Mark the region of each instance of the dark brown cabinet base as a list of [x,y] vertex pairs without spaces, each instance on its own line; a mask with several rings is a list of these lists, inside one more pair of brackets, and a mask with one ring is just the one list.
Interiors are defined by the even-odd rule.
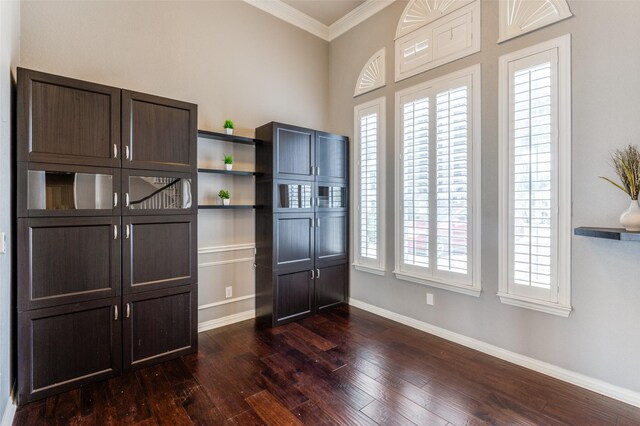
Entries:
[[23,312],[19,314],[18,346],[18,364],[19,368],[18,397],[19,404],[25,403],[74,388],[90,382],[114,376],[120,372],[122,363],[121,338],[121,299],[117,297],[71,305]]
[[123,321],[124,361],[125,368],[134,367],[140,367],[192,352],[197,349],[197,294],[195,289],[188,285],[181,287],[142,293],[124,297],[124,307],[125,317]]

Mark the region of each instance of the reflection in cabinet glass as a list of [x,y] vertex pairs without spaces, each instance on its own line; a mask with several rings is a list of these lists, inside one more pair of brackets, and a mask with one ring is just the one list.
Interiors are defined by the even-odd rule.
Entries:
[[129,208],[135,210],[146,210],[189,209],[192,203],[191,184],[191,179],[176,177],[167,177],[129,176]]
[[112,209],[115,202],[113,190],[113,176],[104,174],[82,173],[30,170],[28,174],[28,210],[69,210],[92,209]]
[[346,187],[342,186],[332,186],[328,184],[318,185],[318,208],[341,209],[346,208]]
[[300,184],[280,183],[278,186],[278,193],[277,197],[278,203],[278,208],[291,209],[307,209],[311,208],[311,201],[312,197],[311,186],[310,184]]

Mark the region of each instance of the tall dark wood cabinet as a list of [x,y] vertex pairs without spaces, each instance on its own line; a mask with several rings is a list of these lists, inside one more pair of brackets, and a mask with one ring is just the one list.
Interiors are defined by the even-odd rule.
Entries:
[[302,318],[346,301],[348,296],[348,225],[349,221],[348,200],[348,137],[272,122],[256,129],[256,138],[262,141],[256,148],[256,169],[260,176],[256,181],[256,291],[256,314],[259,324],[266,326],[276,326]]
[[197,105],[19,68],[18,73],[18,126],[16,211],[17,215],[18,403],[22,404],[119,374],[124,370],[165,360],[197,350],[197,168],[196,161]]

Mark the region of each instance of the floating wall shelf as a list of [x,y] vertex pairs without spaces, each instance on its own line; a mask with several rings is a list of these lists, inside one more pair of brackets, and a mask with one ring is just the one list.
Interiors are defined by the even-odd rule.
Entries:
[[242,144],[254,145],[261,142],[259,140],[241,136],[234,135],[230,135],[225,133],[221,133],[203,130],[198,130],[197,135],[202,138],[225,141],[230,142]]
[[238,171],[234,170],[218,169],[199,168],[197,172],[206,173],[210,173],[225,174],[243,176],[249,176],[256,175],[256,172],[248,171]]
[[575,235],[615,240],[628,241],[640,241],[640,232],[635,232],[627,231],[623,228],[609,228],[587,227],[579,227],[574,229]]
[[257,207],[254,205],[208,205],[204,204],[203,206],[202,204],[197,207],[200,209],[254,209]]

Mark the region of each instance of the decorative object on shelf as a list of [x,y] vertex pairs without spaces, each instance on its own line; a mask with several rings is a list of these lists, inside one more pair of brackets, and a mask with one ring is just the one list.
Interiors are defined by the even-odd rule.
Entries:
[[631,200],[630,205],[620,216],[620,222],[626,230],[635,232],[640,231],[640,207],[638,204],[638,194],[640,190],[640,149],[634,145],[628,145],[627,147],[617,150],[611,154],[612,164],[621,184],[607,177],[601,176],[599,177],[609,182],[630,196]]
[[232,170],[233,164],[233,156],[231,155],[225,155],[224,158],[225,169],[228,170]]
[[222,202],[223,205],[228,206],[230,202],[230,192],[226,190],[220,190],[218,194],[219,197],[221,198]]
[[226,134],[230,134],[229,135],[233,134],[234,125],[232,120],[225,120],[224,127]]

